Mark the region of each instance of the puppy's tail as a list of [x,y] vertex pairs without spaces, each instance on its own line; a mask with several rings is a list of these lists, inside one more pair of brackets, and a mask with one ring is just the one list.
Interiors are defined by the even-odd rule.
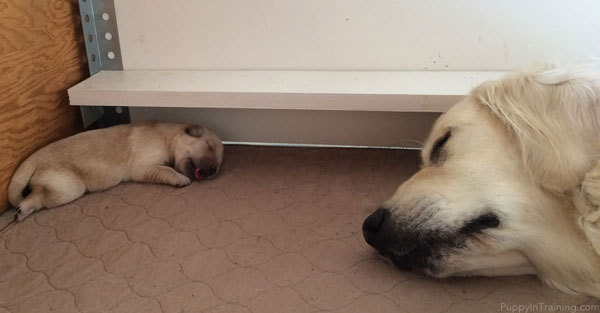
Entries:
[[600,254],[600,162],[587,173],[581,185],[580,189],[575,192],[574,197],[574,204],[580,214],[578,218],[578,225],[583,231],[585,235],[594,248],[597,253]]
[[29,159],[27,159],[19,166],[10,181],[7,192],[8,200],[13,207],[18,207],[20,202],[24,199],[24,192],[28,187],[29,182],[34,173],[36,168],[33,162]]

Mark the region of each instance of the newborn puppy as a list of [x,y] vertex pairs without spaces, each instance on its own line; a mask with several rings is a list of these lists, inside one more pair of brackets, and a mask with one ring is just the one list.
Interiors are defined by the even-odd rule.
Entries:
[[20,221],[35,211],[44,207],[49,208],[68,203],[82,196],[86,191],[93,192],[107,189],[124,181],[159,183],[180,187],[189,185],[194,179],[200,180],[214,176],[219,170],[223,156],[223,146],[219,136],[202,126],[196,125],[150,122],[145,122],[83,132],[50,144],[34,153],[20,165],[11,179],[8,189],[8,200],[17,210],[16,220]]

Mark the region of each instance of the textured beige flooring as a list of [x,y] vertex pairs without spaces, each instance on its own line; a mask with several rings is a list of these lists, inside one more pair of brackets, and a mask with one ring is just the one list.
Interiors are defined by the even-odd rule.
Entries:
[[0,312],[162,312],[169,313],[192,312],[366,312],[509,312],[509,305],[544,304],[550,306],[534,312],[569,312],[580,304],[598,303],[585,297],[569,296],[543,286],[533,277],[485,278],[433,280],[397,270],[378,258],[364,242],[360,231],[362,219],[391,194],[400,183],[417,169],[417,153],[400,151],[227,147],[226,161],[219,178],[180,189],[165,186],[142,184],[123,184],[105,192],[88,195],[69,205],[39,212],[20,224],[12,224],[0,233]]

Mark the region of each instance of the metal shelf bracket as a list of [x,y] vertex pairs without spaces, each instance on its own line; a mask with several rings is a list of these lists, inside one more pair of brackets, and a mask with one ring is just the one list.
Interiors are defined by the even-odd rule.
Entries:
[[[79,0],[79,5],[86,50],[90,74],[91,76],[103,70],[123,70],[122,58],[120,48],[117,22],[115,9],[114,0]],[[126,123],[130,121],[128,108],[124,107],[82,106],[81,109],[83,121],[86,128],[95,121],[98,121],[98,126],[103,127]]]

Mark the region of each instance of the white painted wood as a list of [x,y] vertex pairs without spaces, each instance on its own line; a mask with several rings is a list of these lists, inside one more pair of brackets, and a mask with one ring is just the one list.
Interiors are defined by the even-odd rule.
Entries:
[[309,145],[389,147],[420,148],[428,133],[432,124],[440,113],[384,112],[333,111],[296,110],[228,109],[186,108],[154,108],[132,107],[130,111],[132,121],[147,120],[160,120],[165,121],[199,123],[205,125],[219,134],[225,141],[273,144],[292,144]]
[[[499,72],[518,70],[535,62],[556,61],[565,63],[600,55],[600,1],[592,0],[470,0],[450,1],[428,0],[252,0],[115,0],[123,65],[126,70],[118,80],[112,73],[102,73],[69,90],[73,105],[130,105],[132,119],[155,119],[204,123],[218,131],[226,140],[248,142],[385,146],[419,146],[438,113],[406,113],[444,111],[484,77],[452,79],[456,73],[430,75],[422,72],[436,71]],[[275,70],[279,72],[244,76],[235,71],[205,76],[207,72],[176,73],[176,77],[147,75],[128,70]],[[361,74],[355,82],[347,72],[318,74],[311,71],[357,71]],[[417,71],[403,78],[393,78],[386,72]]]
[[284,109],[362,111],[433,112],[443,112],[461,97],[468,93],[471,88],[488,79],[496,79],[506,74],[502,72],[462,72],[404,71],[400,72],[352,71],[104,71],[69,89],[71,105],[92,106],[96,105],[107,106],[180,107],[212,108]]
[[471,0],[449,1],[427,0],[148,0],[115,0],[124,69],[137,69],[193,70],[202,69],[317,70],[411,70],[512,71],[540,61],[553,61],[570,62],[593,56],[600,56],[600,1],[594,0]]

